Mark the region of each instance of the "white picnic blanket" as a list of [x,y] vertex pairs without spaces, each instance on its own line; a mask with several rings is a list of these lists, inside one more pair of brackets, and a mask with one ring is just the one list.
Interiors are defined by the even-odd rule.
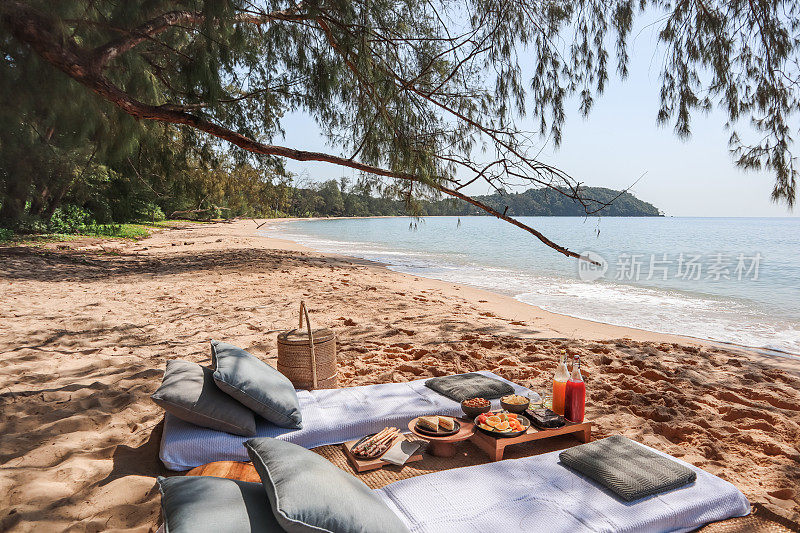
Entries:
[[559,451],[537,456],[442,471],[395,482],[376,490],[393,511],[399,515],[413,533],[484,533],[492,531],[514,533],[547,531],[551,533],[602,532],[677,532],[690,531],[710,522],[748,514],[751,506],[745,496],[731,484],[707,472],[655,450],[689,467],[697,473],[696,481],[684,487],[632,502],[624,502],[602,486],[561,464],[558,458]]
[[[282,428],[262,420],[257,426],[257,437],[271,437],[292,442],[307,448],[346,442],[380,430],[388,426],[394,426],[406,431],[408,422],[415,417],[436,414],[454,416],[464,415],[458,403],[424,386],[426,378],[409,382],[371,385],[339,389],[297,390],[304,427],[299,430]],[[166,413],[159,457],[169,470],[187,470],[210,462],[226,460],[245,461],[249,459],[243,444],[249,438],[197,426]],[[530,390],[505,380],[487,370],[479,373],[510,383],[518,394],[528,394]],[[499,400],[493,400],[493,408],[499,409]]]

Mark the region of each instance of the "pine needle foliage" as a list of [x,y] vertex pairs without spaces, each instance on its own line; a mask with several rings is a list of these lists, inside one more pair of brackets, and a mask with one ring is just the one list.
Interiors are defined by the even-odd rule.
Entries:
[[[8,143],[9,151],[43,139],[59,151],[47,164],[69,159],[109,162],[127,158],[166,135],[180,147],[175,150],[213,167],[213,153],[225,141],[245,149],[234,153],[238,163],[280,171],[280,158],[325,161],[380,178],[411,206],[417,200],[450,195],[515,224],[567,255],[576,255],[548,241],[541,233],[460,192],[464,186],[481,180],[500,192],[520,185],[544,187],[581,203],[586,214],[595,214],[609,205],[607,200],[593,197],[579,181],[537,158],[544,138],[560,144],[568,103],[577,98],[581,114],[588,114],[612,75],[627,77],[630,61],[628,46],[637,17],[656,16],[662,63],[658,122],[671,126],[681,138],[691,134],[691,117],[717,107],[727,115],[732,157],[742,169],[768,169],[774,176],[773,200],[795,204],[797,172],[793,151],[800,97],[800,6],[796,1],[738,0],[578,0],[574,1],[482,0],[224,0],[60,1],[5,1],[1,7],[3,91],[19,93],[19,87],[37,87],[36,95],[17,95],[19,108],[0,115],[22,141]],[[296,110],[310,114],[336,150],[320,154],[273,144],[281,138],[283,117]],[[4,170],[7,191],[17,186],[21,169]],[[517,126],[522,116],[534,118],[537,131],[527,132]],[[13,194],[5,192],[3,210]]]

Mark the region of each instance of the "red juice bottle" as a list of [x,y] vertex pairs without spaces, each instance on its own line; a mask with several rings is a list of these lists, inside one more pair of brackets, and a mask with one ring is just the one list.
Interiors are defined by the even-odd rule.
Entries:
[[583,422],[585,413],[585,385],[580,372],[580,358],[577,354],[573,364],[572,373],[569,380],[566,385],[565,398],[565,411],[564,415],[567,420],[577,423]]

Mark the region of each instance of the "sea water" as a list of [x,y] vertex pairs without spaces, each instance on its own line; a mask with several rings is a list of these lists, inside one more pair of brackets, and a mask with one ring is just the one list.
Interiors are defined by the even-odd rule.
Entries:
[[550,311],[601,322],[800,354],[800,218],[691,218],[687,217],[625,218],[523,217],[519,218],[555,242],[598,261],[601,267],[569,258],[541,244],[534,236],[505,222],[489,217],[429,217],[422,219],[395,217],[381,218],[303,220],[276,222],[265,232],[271,236],[287,238],[323,252],[338,253],[381,262],[393,270],[436,279],[467,284],[508,295]]

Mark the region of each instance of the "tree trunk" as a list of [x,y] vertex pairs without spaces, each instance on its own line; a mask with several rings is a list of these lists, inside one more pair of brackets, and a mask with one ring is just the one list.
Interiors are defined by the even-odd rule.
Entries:
[[30,181],[25,179],[20,180],[14,176],[7,178],[6,185],[6,189],[0,210],[0,227],[6,227],[15,228],[25,213],[25,209]]
[[42,219],[49,221],[52,217],[55,210],[61,205],[63,200],[70,188],[71,183],[67,182],[57,190],[57,192],[51,196],[45,208],[42,212]]
[[29,215],[40,217],[48,204],[49,193],[49,189],[45,184],[39,191],[39,187],[35,187],[37,190],[31,196],[29,211]]

